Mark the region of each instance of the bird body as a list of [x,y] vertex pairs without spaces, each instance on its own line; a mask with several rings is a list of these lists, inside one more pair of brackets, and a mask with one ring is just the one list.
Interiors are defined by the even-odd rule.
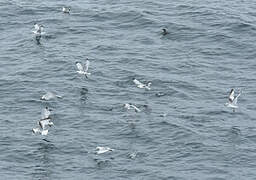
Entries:
[[96,152],[97,150],[96,154],[101,154],[115,150],[108,147],[98,147],[100,146],[96,147]]
[[62,98],[62,96],[57,95],[51,92],[47,92],[47,93],[43,95],[40,99],[43,100],[48,100],[56,98]]
[[144,84],[139,81],[138,80],[134,78],[133,81],[135,85],[139,88],[144,88],[148,90],[152,89],[150,88],[151,84],[151,82],[147,83],[149,84]]

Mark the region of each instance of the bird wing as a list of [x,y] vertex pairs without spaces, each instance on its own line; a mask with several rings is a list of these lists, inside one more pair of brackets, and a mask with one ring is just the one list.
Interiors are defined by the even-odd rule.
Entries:
[[134,79],[133,82],[137,85],[144,85],[136,79]]
[[77,62],[76,65],[79,71],[84,71],[84,69],[81,63],[79,62]]
[[88,60],[86,60],[85,67],[86,68],[84,68],[87,73],[89,67],[90,61]]
[[233,103],[236,104],[237,104],[237,101],[238,97],[242,94],[240,93],[234,98]]
[[42,99],[49,100],[53,98],[54,98],[54,94],[50,92],[47,92],[46,94],[42,96]]
[[39,128],[33,128],[32,130],[35,135],[37,133],[40,132]]
[[234,89],[231,89],[229,96],[229,101],[232,102],[234,101]]
[[141,112],[141,110],[134,105],[131,105],[131,107],[133,107],[136,112]]

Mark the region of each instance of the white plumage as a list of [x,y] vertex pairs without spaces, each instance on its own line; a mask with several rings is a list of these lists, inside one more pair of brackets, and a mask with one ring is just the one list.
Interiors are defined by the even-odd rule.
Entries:
[[126,103],[125,105],[124,103],[124,107],[129,110],[132,108],[136,111],[134,112],[141,112],[141,110],[134,105],[130,103]]
[[98,147],[100,146],[96,147],[96,154],[101,154],[115,150],[108,147]]
[[89,67],[90,63],[89,60],[86,60],[84,67],[83,66],[81,63],[82,62],[76,62],[77,69],[78,69],[77,73],[81,74],[86,76],[87,79],[89,74],[90,75],[92,74],[88,72]]
[[233,89],[232,88],[229,94],[228,101],[228,102],[224,105],[233,109],[234,112],[238,107],[237,102],[238,98],[241,94],[241,92],[239,92],[239,93],[235,98],[235,90]]
[[144,88],[148,90],[152,89],[150,88],[151,82],[147,83],[149,84],[144,84],[139,81],[138,80],[134,78],[133,81],[138,88]]
[[56,98],[62,98],[62,96],[57,95],[51,92],[47,92],[47,93],[43,95],[40,99],[43,100],[48,100]]

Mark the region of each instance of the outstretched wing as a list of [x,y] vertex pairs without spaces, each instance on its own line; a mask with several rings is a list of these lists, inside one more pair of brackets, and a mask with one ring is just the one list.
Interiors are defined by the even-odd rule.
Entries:
[[89,67],[90,61],[88,60],[86,60],[85,67],[85,71],[87,72]]
[[231,89],[229,96],[229,101],[232,103],[233,102],[235,98],[234,97],[234,89]]
[[137,85],[144,85],[136,79],[134,79],[133,82]]
[[141,110],[134,105],[131,105],[131,107],[133,107],[136,113],[137,112],[141,112]]
[[82,64],[80,62],[76,62],[76,65],[79,71],[84,71]]
[[236,104],[237,104],[237,101],[238,97],[242,94],[240,93],[234,98],[233,103]]

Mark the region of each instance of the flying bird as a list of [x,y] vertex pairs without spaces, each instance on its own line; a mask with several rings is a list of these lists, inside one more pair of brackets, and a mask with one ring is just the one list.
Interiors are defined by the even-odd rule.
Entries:
[[233,112],[235,112],[235,109],[239,108],[238,107],[237,102],[238,98],[241,94],[241,92],[239,92],[239,93],[236,97],[235,94],[235,90],[233,89],[232,88],[229,94],[228,101],[229,102],[225,103],[226,108],[227,107],[229,107],[233,109]]
[[144,88],[148,90],[152,89],[150,88],[151,84],[151,82],[150,82],[146,84],[141,83],[141,82],[134,78],[133,77],[133,81],[135,85],[139,88]]
[[81,63],[82,62],[76,62],[77,69],[78,69],[77,73],[81,74],[86,76],[87,79],[89,75],[90,75],[92,74],[88,72],[88,70],[90,62],[89,60],[86,60],[84,67],[83,66]]
[[34,29],[36,30],[32,31],[36,36],[42,36],[40,35],[44,34],[43,29],[44,26],[40,24],[34,23]]
[[126,103],[125,105],[124,103],[124,107],[129,110],[133,108],[135,111],[136,112],[141,112],[141,110],[134,105],[130,103]]
[[39,128],[33,128],[32,131],[35,135],[36,134],[47,135],[49,130],[46,128],[47,126],[52,127],[50,126],[54,125],[52,121],[51,122],[50,113],[50,112],[52,110],[47,107],[43,109],[42,112],[42,117],[38,122]]

